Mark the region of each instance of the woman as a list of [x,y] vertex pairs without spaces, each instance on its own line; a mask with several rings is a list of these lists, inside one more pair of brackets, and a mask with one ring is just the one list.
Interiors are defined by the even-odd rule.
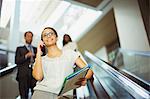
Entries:
[[[63,45],[63,48],[61,49],[65,50],[69,49],[75,51],[77,54],[78,52],[79,57],[86,63],[87,66],[87,63],[82,55],[78,50],[77,44],[74,42],[72,40],[70,36],[71,35],[65,34],[64,33],[63,39],[63,43],[62,41]],[[80,88],[74,89],[73,93],[73,97],[76,99],[76,98],[78,99],[82,98],[80,99],[84,98],[83,99],[89,96],[89,94],[87,90],[88,90],[87,86],[81,86]],[[77,68],[75,64],[74,67],[74,72],[78,71],[79,70],[81,69],[78,67]],[[92,75],[91,80],[93,80],[94,79]],[[79,96],[76,95],[77,93],[78,95]]]
[[[33,69],[33,77],[38,80],[38,81],[34,89],[35,90],[33,95],[32,98],[33,99],[42,99],[40,98],[47,99],[58,99],[58,93],[59,93],[64,80],[64,78],[73,72],[73,64],[75,63],[81,68],[82,68],[86,65],[79,57],[74,51],[70,50],[60,50],[57,45],[56,43],[58,38],[57,32],[53,28],[49,27],[47,27],[42,31],[42,35],[41,36],[43,41],[39,42],[37,49],[36,60]],[[89,80],[92,75],[92,70],[89,70],[86,76],[85,75],[85,79],[82,79],[81,84],[81,85],[85,85],[86,83],[86,81],[88,78]],[[41,51],[41,47],[44,47],[42,46],[46,46],[48,52],[47,53],[45,56],[41,57],[42,52]]]
[[63,39],[63,43],[62,41],[63,45],[63,50],[70,49],[75,50],[73,51],[77,51],[77,44],[74,42],[72,40],[70,36],[71,35],[65,34],[64,33]]

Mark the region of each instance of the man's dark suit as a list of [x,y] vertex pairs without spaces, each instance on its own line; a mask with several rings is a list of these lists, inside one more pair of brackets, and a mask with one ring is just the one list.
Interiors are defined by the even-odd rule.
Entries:
[[[27,46],[19,46],[21,47],[17,47],[15,57],[15,63],[17,64],[18,70],[16,80],[18,81],[19,85],[19,91],[22,99],[27,99],[28,97],[29,88],[31,88],[32,93],[33,91],[33,87],[35,86],[36,82],[37,81],[33,78],[32,73],[32,67],[29,67],[30,63],[30,58],[26,58],[25,55],[26,54],[30,51],[25,47]],[[35,47],[32,47],[35,55],[37,50]],[[33,57],[35,60],[35,56]]]

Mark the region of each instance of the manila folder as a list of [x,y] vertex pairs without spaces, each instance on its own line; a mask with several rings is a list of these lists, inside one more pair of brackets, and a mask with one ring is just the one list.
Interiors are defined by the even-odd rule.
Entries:
[[74,73],[73,73],[65,78],[63,85],[59,94],[59,96],[63,94],[68,91],[73,90],[71,89],[75,89],[81,86],[82,85],[76,85],[76,83],[80,80],[78,79],[84,78],[87,73],[87,71],[90,69],[87,67],[85,68],[84,68]]

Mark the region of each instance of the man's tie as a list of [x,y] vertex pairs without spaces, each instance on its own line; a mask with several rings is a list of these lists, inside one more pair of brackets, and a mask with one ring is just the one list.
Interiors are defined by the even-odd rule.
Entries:
[[[33,56],[31,56],[30,60],[30,64],[31,66],[34,62]],[[32,46],[30,45],[28,45],[29,49],[30,52],[31,50],[32,54],[34,54],[32,48]]]

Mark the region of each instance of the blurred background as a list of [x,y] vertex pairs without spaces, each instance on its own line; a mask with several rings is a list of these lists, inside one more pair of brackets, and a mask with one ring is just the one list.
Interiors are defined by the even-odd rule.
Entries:
[[[107,78],[109,73],[104,73],[103,70],[107,72],[106,68],[100,67],[102,70],[96,68],[105,64],[116,70],[115,72],[120,72],[129,79],[133,81],[149,94],[150,71],[150,19],[149,21],[150,15],[149,0],[0,0],[0,69],[1,76],[0,81],[0,95],[1,99],[14,99],[19,96],[17,83],[15,79],[16,73],[16,66],[14,63],[14,59],[16,47],[24,44],[24,33],[27,31],[32,31],[34,35],[33,41],[32,45],[37,46],[38,41],[40,41],[43,28],[48,26],[55,28],[58,33],[59,38],[58,43],[59,48],[62,48],[62,40],[64,34],[69,34],[73,41],[77,43],[79,51],[83,54],[88,63],[95,64],[97,67],[94,68],[95,78],[98,81],[93,83],[89,88],[88,94],[92,94],[90,99],[100,98],[115,99],[120,97],[126,99],[141,97],[143,95],[137,95],[138,93],[131,95],[133,89],[135,89],[131,87],[126,89],[123,86],[118,89],[124,89],[130,94],[128,95],[116,94],[117,90],[106,87],[106,85],[110,84],[114,85],[114,83]],[[102,59],[101,63],[95,63],[95,61],[89,58],[85,51],[87,51],[95,57],[95,58]],[[106,81],[101,82],[102,77],[106,79]],[[93,86],[103,86],[97,89]],[[105,75],[104,77],[98,76],[95,75]],[[104,89],[104,94],[100,89]],[[133,79],[134,76],[137,80]],[[111,93],[110,89],[113,90]],[[93,90],[91,91],[91,87]],[[149,98],[149,96],[145,95]]]

